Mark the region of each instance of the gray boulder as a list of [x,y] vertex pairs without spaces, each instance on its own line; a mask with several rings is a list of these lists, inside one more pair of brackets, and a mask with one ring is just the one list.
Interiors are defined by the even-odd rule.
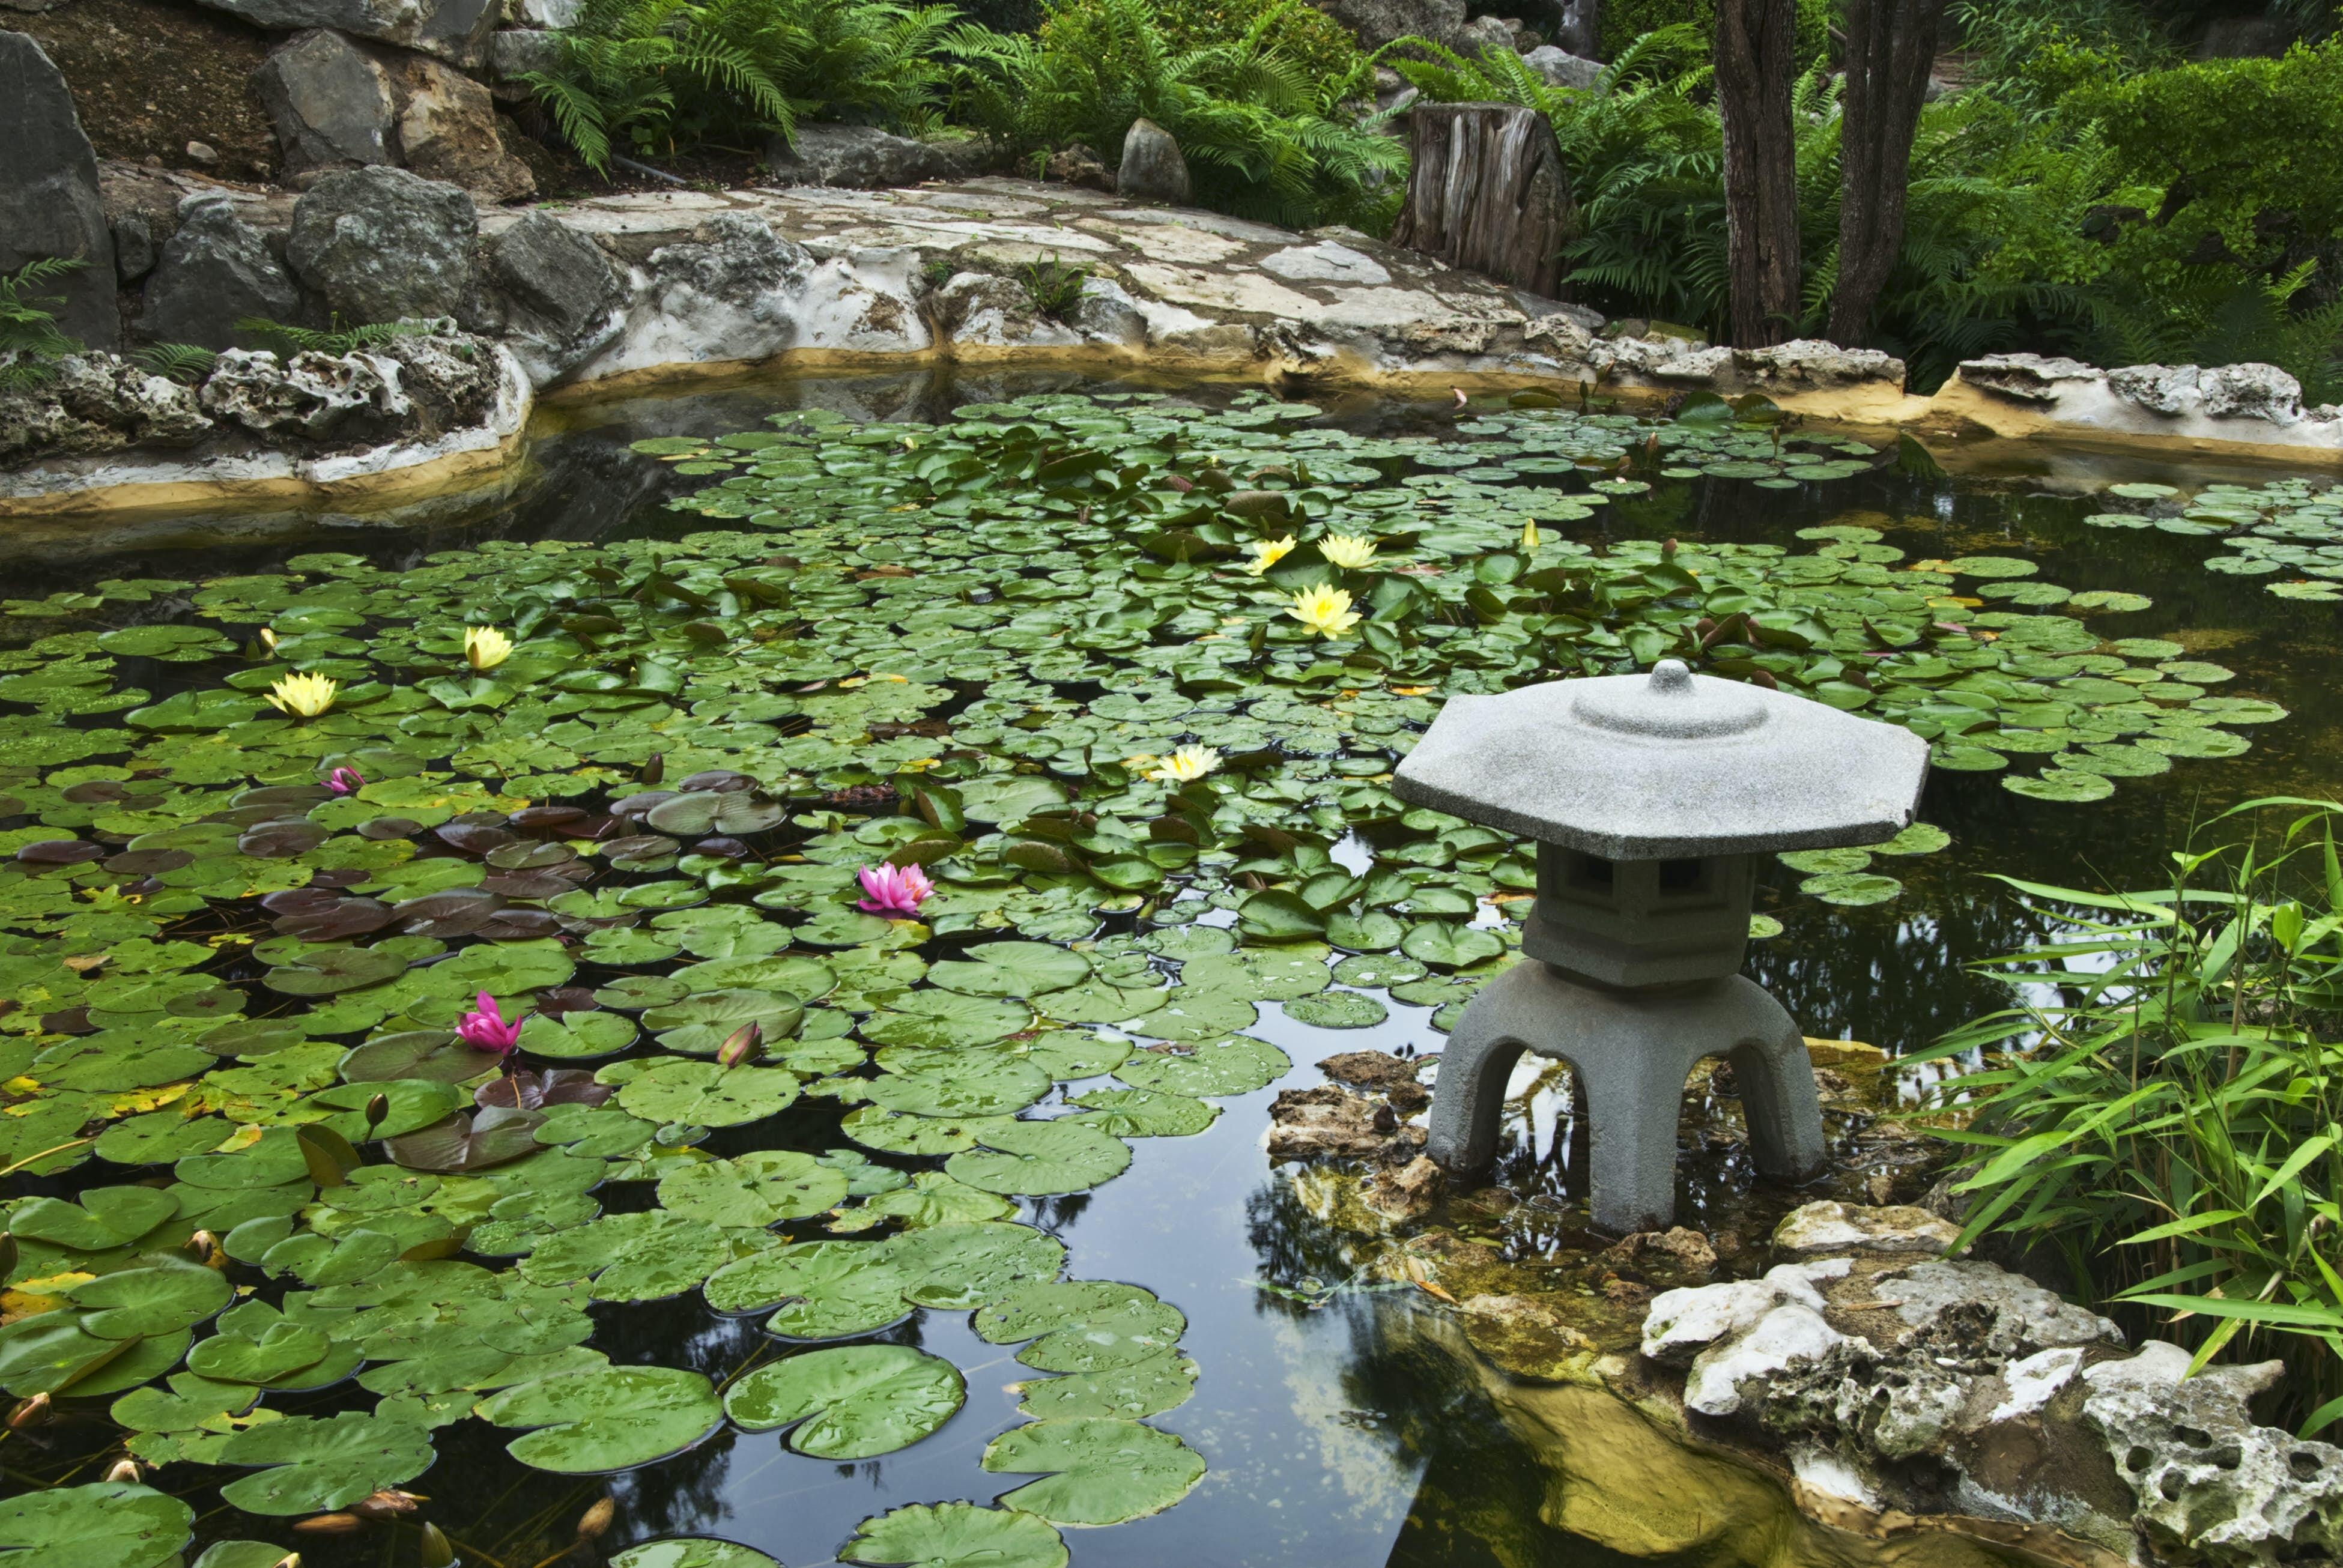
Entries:
[[158,252],[151,225],[144,214],[122,213],[111,218],[110,227],[115,245],[116,274],[119,281],[126,285],[135,282],[151,273],[158,260]]
[[2181,1560],[2243,1567],[2333,1559],[2343,1551],[2343,1450],[2254,1422],[2247,1402],[2284,1376],[2284,1365],[2275,1361],[2249,1366],[2211,1366],[2187,1377],[2190,1356],[2178,1346],[2150,1341],[2130,1360],[2102,1362],[2084,1370],[2084,1420],[2100,1437],[2137,1500],[2137,1521],[2159,1547]]
[[1172,205],[1185,205],[1192,197],[1190,173],[1176,138],[1151,120],[1142,117],[1134,121],[1124,139],[1117,181],[1118,193],[1129,200]]
[[35,385],[0,391],[0,464],[15,465],[40,458],[116,450],[140,445],[186,447],[215,428],[191,388],[150,373],[113,354],[73,355],[58,363],[49,377]]
[[494,33],[489,40],[488,68],[491,75],[507,96],[516,90],[525,95],[527,89],[509,86],[521,77],[534,72],[549,71],[559,62],[555,33],[547,30],[508,28]]
[[2106,373],[2094,367],[2068,357],[2015,353],[1990,355],[1959,364],[1957,374],[1963,383],[2016,402],[2047,405],[2056,403],[2064,392],[2106,380]]
[[338,33],[322,29],[307,32],[272,52],[254,76],[254,86],[275,126],[288,176],[335,166],[383,165],[395,162],[391,139],[394,108],[388,75],[376,61]]
[[422,51],[471,69],[484,63],[488,35],[499,20],[503,0],[201,0],[202,4],[233,14],[263,29],[288,32],[327,27],[355,36]]
[[93,348],[113,348],[120,344],[114,241],[100,198],[96,161],[61,74],[31,36],[0,31],[0,274],[14,273],[30,262],[45,257],[77,257],[85,264],[36,291],[64,298],[55,314],[60,329]]
[[461,189],[397,168],[373,167],[329,174],[320,178],[296,206],[287,253],[293,270],[345,327],[416,317],[452,316],[462,306],[472,284],[470,255],[478,226],[472,198]]
[[872,126],[822,123],[798,126],[793,146],[776,136],[768,145],[768,163],[779,183],[870,189],[905,186],[930,180],[962,177],[980,171],[986,157],[980,142],[931,142],[900,136]]
[[1576,89],[1592,89],[1596,84],[1604,68],[1601,62],[1572,54],[1552,45],[1545,45],[1532,50],[1522,57],[1524,64],[1554,85]]
[[487,85],[442,63],[421,55],[407,55],[397,59],[390,81],[397,106],[397,136],[406,166],[423,176],[459,186],[489,202],[513,201],[534,195],[536,184],[527,166],[506,150],[497,128],[494,100]]
[[298,287],[256,230],[241,219],[228,197],[199,194],[182,203],[180,221],[146,291],[140,334],[155,342],[192,344],[216,350],[229,347],[236,338],[236,323],[248,316],[289,322],[298,315],[301,300]]
[[1408,35],[1422,35],[1453,47],[1461,39],[1466,26],[1466,0],[1312,0],[1316,6],[1349,27],[1370,50]]
[[504,302],[502,336],[540,388],[571,372],[614,339],[624,327],[625,289],[610,262],[595,244],[547,213],[531,212],[484,246],[487,271]]

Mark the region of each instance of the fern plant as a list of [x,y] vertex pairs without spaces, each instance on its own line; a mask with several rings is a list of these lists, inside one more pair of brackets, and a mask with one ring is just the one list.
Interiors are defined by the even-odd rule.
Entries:
[[0,390],[11,390],[44,383],[55,375],[55,361],[79,351],[84,347],[57,326],[55,308],[66,303],[64,296],[33,293],[87,264],[79,257],[45,257],[28,263],[12,274],[0,275]]
[[317,330],[258,317],[245,317],[235,323],[237,333],[270,344],[287,356],[308,351],[338,356],[402,337],[432,335],[439,324],[412,319],[342,327],[337,315],[327,330]]
[[174,343],[148,345],[131,356],[133,362],[148,373],[186,386],[195,386],[203,381],[216,366],[219,357],[216,352],[198,346]]
[[918,131],[931,124],[949,66],[938,52],[956,14],[947,5],[900,5],[882,0],[588,0],[576,25],[558,34],[554,67],[523,76],[563,136],[592,169],[606,174],[615,144],[622,142],[639,152],[759,138],[769,132],[793,140],[798,121],[817,114],[846,114]]
[[2297,309],[2297,301],[2311,286],[2318,263],[2308,259],[2276,279],[2244,272],[2234,266],[2206,266],[2181,286],[2148,299],[2113,289],[2094,289],[2087,299],[2094,326],[2096,357],[2109,364],[2164,363],[2217,366],[2252,361],[2275,365],[2296,377],[2310,405],[2343,401],[2343,299],[2332,299],[2309,309]]
[[1142,116],[1167,128],[1180,143],[1202,204],[1296,226],[1340,220],[1376,228],[1394,212],[1406,156],[1403,143],[1384,133],[1382,116],[1357,110],[1372,95],[1372,69],[1363,55],[1341,75],[1315,75],[1272,41],[1280,9],[1265,10],[1237,38],[1186,49],[1174,48],[1148,0],[1057,0],[1036,35],[1001,35],[966,25],[951,31],[943,45],[959,64],[953,78],[954,106],[1005,149],[1022,156],[1072,142],[1087,144],[1112,163],[1131,124]]

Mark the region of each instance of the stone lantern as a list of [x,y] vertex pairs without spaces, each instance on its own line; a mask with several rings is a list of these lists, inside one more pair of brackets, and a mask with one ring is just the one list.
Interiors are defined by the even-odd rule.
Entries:
[[1395,774],[1399,797],[1538,841],[1538,888],[1517,962],[1475,996],[1449,1036],[1435,1081],[1426,1152],[1449,1171],[1477,1173],[1492,1164],[1510,1070],[1524,1049],[1570,1063],[1591,1141],[1592,1212],[1599,1227],[1622,1233],[1667,1226],[1674,1213],[1676,1132],[1684,1082],[1698,1060],[1721,1054],[1733,1063],[1756,1167],[1770,1178],[1812,1176],[1825,1162],[1819,1101],[1801,1030],[1772,995],[1741,974],[1758,854],[1879,842],[1911,822],[1927,771],[1927,744],[1908,731],[1775,690],[1693,673],[1672,658],[1644,674],[1563,680],[1450,701]]

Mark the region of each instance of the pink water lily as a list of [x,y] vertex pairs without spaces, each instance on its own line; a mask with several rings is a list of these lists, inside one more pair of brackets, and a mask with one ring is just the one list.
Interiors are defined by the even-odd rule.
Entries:
[[476,1008],[466,1012],[458,1023],[457,1032],[465,1042],[477,1050],[507,1056],[516,1049],[522,1024],[520,1018],[506,1020],[492,995],[484,990],[478,993]]
[[347,767],[337,767],[326,777],[325,786],[337,796],[346,796],[353,794],[364,787],[366,780],[357,770]]
[[934,891],[932,883],[918,864],[900,867],[883,863],[860,869],[857,876],[865,895],[856,906],[864,912],[906,918],[915,915],[921,902]]

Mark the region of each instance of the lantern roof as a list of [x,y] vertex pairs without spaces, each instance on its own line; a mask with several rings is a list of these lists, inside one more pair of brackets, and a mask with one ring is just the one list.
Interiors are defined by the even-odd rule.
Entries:
[[1856,717],[1808,699],[1714,676],[1695,676],[1679,660],[1666,658],[1647,674],[1561,679],[1496,695],[1452,698],[1397,771],[1393,788],[1401,799],[1501,829],[1615,860],[1670,859],[1866,844],[1888,839],[1913,820],[1928,768],[1927,742],[1898,726]]

